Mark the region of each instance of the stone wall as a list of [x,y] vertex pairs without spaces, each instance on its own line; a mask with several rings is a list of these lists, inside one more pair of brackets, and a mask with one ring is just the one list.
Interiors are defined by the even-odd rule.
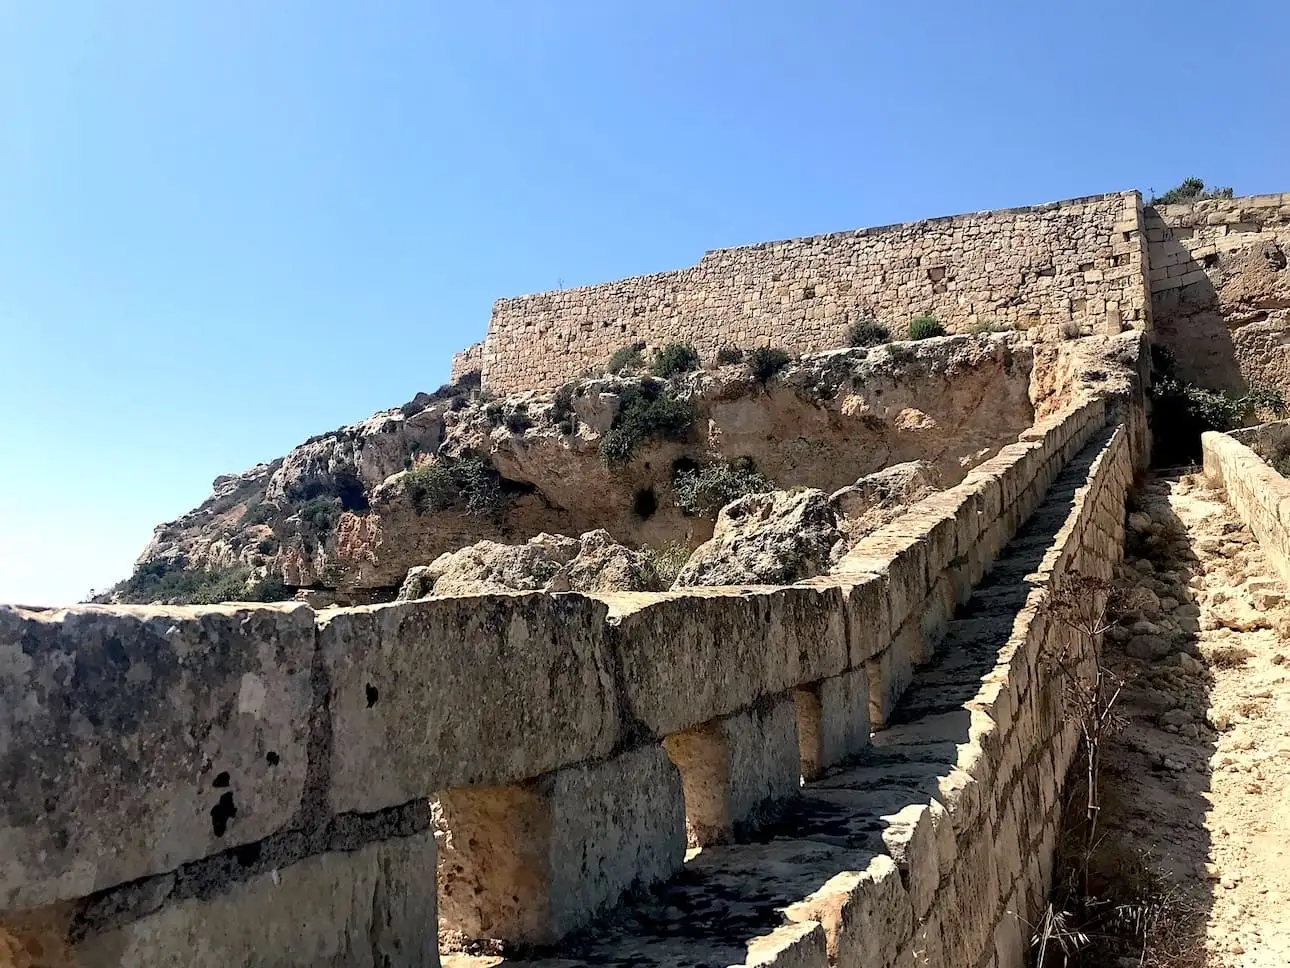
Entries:
[[485,343],[481,341],[470,346],[466,349],[453,355],[450,370],[450,382],[456,383],[467,373],[478,371],[482,372],[484,357],[484,351]]
[[867,873],[840,858],[767,937],[748,938],[750,963],[771,964],[777,947],[868,945],[892,924],[889,965],[918,945],[943,944],[948,965],[976,966],[978,933],[1008,953],[1024,940],[1016,914],[1046,887],[1057,787],[1074,748],[1074,730],[1036,662],[1055,634],[1037,609],[1044,584],[1071,566],[1105,570],[1120,548],[1119,518],[1131,462],[1125,429],[1107,432],[1108,406],[1092,398],[1045,419],[949,490],[935,495],[864,540],[833,574],[788,588],[714,588],[603,597],[527,594],[448,598],[314,613],[302,606],[0,610],[0,778],[10,792],[0,802],[0,940],[83,965],[437,964],[436,925],[462,936],[551,944],[615,904],[625,892],[667,880],[683,868],[687,844],[720,844],[783,818],[787,803],[806,803],[798,777],[821,777],[866,750],[871,724],[885,747],[930,740],[935,717],[913,732],[891,718],[897,702],[1022,523],[1034,517],[1042,562],[992,579],[1021,599],[998,669],[964,711],[964,744],[933,801],[905,802]]
[[1286,269],[1290,248],[1290,194],[1271,194],[1147,208],[1144,215],[1150,267],[1149,274],[1155,340],[1174,351],[1182,378],[1200,385],[1242,392],[1253,385],[1277,388],[1290,400],[1290,272]]
[[483,355],[483,383],[493,392],[553,387],[604,365],[616,349],[639,340],[653,347],[676,341],[692,342],[706,363],[724,346],[775,345],[795,353],[843,346],[849,326],[862,318],[879,320],[900,338],[915,314],[933,314],[953,332],[986,320],[1026,328],[1076,325],[1084,332],[1120,332],[1122,328],[1149,328],[1150,310],[1145,284],[1146,246],[1139,193],[1125,192],[1029,207],[970,214],[708,252],[694,267],[587,287],[499,300],[494,307]]
[[1205,476],[1213,486],[1225,490],[1228,502],[1251,531],[1270,561],[1284,580],[1290,583],[1290,482],[1247,445],[1226,434],[1207,432],[1202,437]]

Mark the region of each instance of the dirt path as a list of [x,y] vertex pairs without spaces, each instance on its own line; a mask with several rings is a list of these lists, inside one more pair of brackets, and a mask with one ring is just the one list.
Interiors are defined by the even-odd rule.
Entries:
[[1155,923],[1145,959],[1121,959],[1122,964],[1224,968],[1283,968],[1290,965],[1290,671],[1290,612],[1283,587],[1249,532],[1200,476],[1150,480],[1131,505],[1129,547],[1117,581],[1127,597],[1119,627],[1108,633],[1108,664],[1128,681],[1115,709],[1128,720],[1106,753],[1104,828],[1119,842],[1119,865],[1135,853],[1153,886]]

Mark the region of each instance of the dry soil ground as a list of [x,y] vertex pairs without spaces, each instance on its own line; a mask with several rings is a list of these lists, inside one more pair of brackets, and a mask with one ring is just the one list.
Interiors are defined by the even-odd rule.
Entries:
[[1128,550],[1117,580],[1125,599],[1119,625],[1107,634],[1107,664],[1127,681],[1114,709],[1125,720],[1105,751],[1102,854],[1124,873],[1150,880],[1157,901],[1146,914],[1154,919],[1145,953],[1131,944],[1119,948],[1118,964],[1229,968],[1287,968],[1290,964],[1290,667],[1290,608],[1285,589],[1249,532],[1198,474],[1150,478],[1130,504]]

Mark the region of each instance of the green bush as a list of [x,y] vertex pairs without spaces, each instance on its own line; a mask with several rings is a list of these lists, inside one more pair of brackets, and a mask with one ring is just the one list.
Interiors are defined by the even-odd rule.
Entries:
[[506,415],[506,408],[501,402],[488,402],[484,408],[484,414],[490,426],[496,427],[501,425],[505,419]]
[[189,568],[184,558],[174,559],[157,559],[143,564],[129,577],[95,599],[105,603],[114,595],[118,601],[130,604],[169,603],[182,604],[214,604],[230,601],[278,601],[290,598],[292,592],[278,577],[255,579],[248,568],[240,566],[210,569]]
[[1274,389],[1255,386],[1244,394],[1238,395],[1199,386],[1177,378],[1175,359],[1167,349],[1155,345],[1152,349],[1153,374],[1151,420],[1153,440],[1153,462],[1158,466],[1170,466],[1198,462],[1201,457],[1201,434],[1206,431],[1228,432],[1245,425],[1261,415],[1278,416],[1286,412],[1283,396]]
[[276,554],[279,548],[279,543],[277,539],[273,537],[267,537],[258,542],[257,547],[257,551],[262,555],[271,555]]
[[891,338],[889,329],[877,321],[869,319],[861,319],[849,327],[847,334],[847,345],[853,347],[866,347],[889,342]]
[[739,348],[731,346],[726,346],[719,349],[716,358],[717,365],[737,364],[743,362],[745,354],[743,350]]
[[676,505],[686,514],[715,518],[722,507],[733,501],[750,494],[767,492],[774,489],[773,483],[758,471],[752,458],[740,457],[726,462],[715,462],[696,469],[683,469],[676,474],[673,481]]
[[601,441],[600,452],[603,460],[609,467],[619,467],[629,463],[637,447],[652,439],[683,440],[689,433],[697,416],[694,406],[671,395],[665,383],[646,379],[637,384],[626,385],[620,391],[620,403],[610,429]]
[[1201,200],[1220,198],[1229,199],[1233,197],[1233,189],[1229,187],[1219,187],[1206,191],[1204,180],[1197,178],[1191,177],[1185,179],[1182,183],[1159,196],[1153,196],[1147,204],[1152,205],[1186,204]]
[[342,504],[338,498],[326,496],[318,496],[304,503],[298,510],[301,521],[309,526],[316,532],[321,533],[331,531],[335,526],[342,512]]
[[654,590],[665,590],[671,587],[677,576],[688,560],[691,554],[690,550],[681,544],[673,543],[656,548],[646,545],[640,547],[637,552],[644,558],[646,567],[650,574],[650,583]]
[[650,372],[656,377],[667,378],[680,374],[694,371],[700,369],[700,359],[697,350],[689,343],[670,343],[657,350],[650,366]]
[[636,342],[622,347],[612,354],[607,365],[607,373],[616,374],[627,372],[639,372],[644,366],[643,352],[645,348],[645,342]]
[[504,512],[508,501],[498,473],[487,460],[477,457],[454,459],[437,457],[404,475],[403,486],[418,514],[435,513],[455,507],[460,508],[470,515],[496,517]]
[[947,335],[943,325],[932,315],[919,315],[912,318],[909,328],[909,340],[919,340]]
[[781,349],[769,347],[756,347],[748,353],[747,357],[751,372],[755,379],[764,384],[788,365],[793,357]]

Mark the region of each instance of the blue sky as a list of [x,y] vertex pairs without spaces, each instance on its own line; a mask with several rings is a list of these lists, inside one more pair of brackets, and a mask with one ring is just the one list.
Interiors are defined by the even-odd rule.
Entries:
[[1092,2],[1077,4],[720,0],[508,2],[181,0],[0,0],[0,602],[67,603],[126,575],[155,525],[198,504],[214,476],[276,457],[309,435],[351,422],[445,382],[450,353],[483,337],[494,298],[688,265],[710,248],[1135,187],[1162,191],[1192,173],[1247,193],[1290,190],[1287,38],[1290,16],[1284,3]]

